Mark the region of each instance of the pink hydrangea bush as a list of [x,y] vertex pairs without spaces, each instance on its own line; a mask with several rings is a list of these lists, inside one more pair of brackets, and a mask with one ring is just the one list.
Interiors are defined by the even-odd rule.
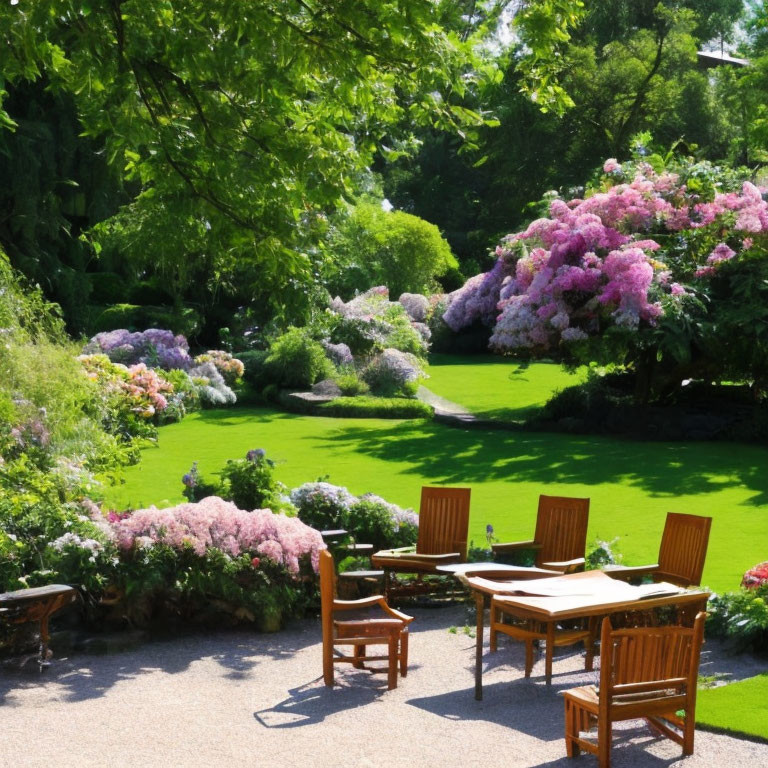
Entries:
[[[768,232],[768,207],[759,189],[748,181],[734,186],[732,178],[705,185],[700,179],[714,176],[714,170],[704,164],[687,165],[679,173],[655,168],[643,161],[620,165],[614,158],[605,162],[603,184],[583,199],[552,199],[548,216],[533,221],[524,231],[508,236],[497,250],[497,260],[492,270],[472,278],[450,297],[443,321],[455,331],[480,321],[493,326],[491,346],[500,351],[528,350],[546,352],[602,335],[609,327],[632,332],[655,327],[661,318],[681,316],[689,297],[707,290],[706,282],[726,263],[741,256]],[[735,188],[720,192],[726,182]]]
[[273,513],[267,509],[248,511],[240,510],[232,503],[215,496],[210,496],[197,503],[186,503],[173,507],[161,509],[154,507],[138,510],[126,517],[114,519],[109,523],[115,540],[121,550],[143,549],[164,545],[178,551],[189,551],[202,558],[213,548],[232,559],[245,555],[269,560],[282,567],[293,577],[299,576],[301,562],[306,561],[317,572],[320,550],[325,547],[319,532],[295,518]]

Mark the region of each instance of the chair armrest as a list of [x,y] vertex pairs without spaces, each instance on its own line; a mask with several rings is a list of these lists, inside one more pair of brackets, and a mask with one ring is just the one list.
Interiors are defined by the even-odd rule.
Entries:
[[374,555],[388,556],[397,557],[406,555],[415,554],[416,550],[416,546],[409,546],[403,547],[386,550],[381,550]]
[[541,549],[542,545],[532,540],[527,541],[509,542],[493,544],[491,548],[494,553],[499,553],[510,552],[523,549]]
[[542,568],[560,571],[564,573],[572,573],[583,569],[585,564],[585,557],[581,557],[565,561],[558,561],[546,562],[541,564]]
[[450,564],[461,558],[460,552],[435,554],[434,555],[411,553],[393,554],[388,551],[377,553],[372,556],[372,563],[378,567],[387,567],[387,565],[392,565],[400,568],[404,568],[411,564],[438,564],[443,563]]
[[602,570],[611,577],[616,579],[626,581],[633,578],[650,575],[659,570],[659,564],[651,564],[653,565],[635,566],[611,565],[605,566]]
[[333,611],[339,611],[352,610],[369,607],[378,606],[389,615],[402,621],[407,624],[411,622],[414,618],[397,610],[388,605],[383,595],[375,595],[355,600],[333,600]]

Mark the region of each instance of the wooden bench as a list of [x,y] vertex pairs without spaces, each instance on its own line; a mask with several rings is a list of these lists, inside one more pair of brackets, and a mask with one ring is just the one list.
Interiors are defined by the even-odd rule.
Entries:
[[55,584],[46,586],[19,590],[0,594],[0,621],[16,625],[39,621],[40,631],[40,644],[38,662],[41,666],[46,666],[48,662],[48,646],[49,638],[48,625],[51,615],[73,602],[77,599],[77,592],[72,586]]

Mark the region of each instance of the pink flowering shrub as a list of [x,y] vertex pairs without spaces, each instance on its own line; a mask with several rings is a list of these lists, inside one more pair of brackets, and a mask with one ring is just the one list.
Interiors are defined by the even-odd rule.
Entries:
[[150,436],[155,433],[153,426],[168,406],[168,399],[173,393],[173,385],[167,381],[156,371],[147,367],[144,363],[138,363],[129,367],[111,362],[106,355],[81,355],[79,359],[89,379],[98,384],[103,398],[104,425],[111,433],[119,435],[127,439],[136,436]]
[[130,516],[112,521],[111,525],[116,542],[122,550],[163,545],[182,551],[190,550],[202,558],[212,547],[233,558],[243,554],[258,555],[284,567],[294,578],[299,574],[301,561],[306,559],[317,572],[320,550],[325,547],[319,532],[302,523],[299,519],[275,514],[266,509],[247,512],[215,496],[210,496],[197,503],[186,503],[163,509],[151,508],[134,511]]
[[218,497],[210,496],[197,503],[186,503],[163,509],[152,507],[121,515],[98,515],[99,528],[107,532],[120,558],[113,584],[120,596],[118,613],[140,626],[154,621],[180,620],[211,621],[216,623],[259,622],[267,617],[287,617],[301,614],[314,600],[314,576],[324,544],[319,533],[299,520],[264,509],[245,511]]
[[655,349],[660,360],[666,352],[678,365],[702,357],[710,341],[694,336],[708,330],[695,322],[720,311],[718,306],[707,306],[700,299],[726,293],[720,285],[764,252],[768,230],[768,206],[758,188],[748,181],[739,180],[737,174],[703,163],[680,161],[668,169],[656,155],[652,163],[641,160],[619,164],[615,159],[606,160],[602,182],[582,199],[552,199],[547,216],[534,221],[524,230],[505,238],[497,251],[497,261],[490,271],[473,277],[451,296],[443,320],[454,332],[480,321],[493,328],[489,346],[500,352],[557,353],[576,360],[632,363],[643,349]]
[[761,563],[746,571],[742,579],[741,586],[748,589],[756,589],[764,586],[768,586],[768,561]]

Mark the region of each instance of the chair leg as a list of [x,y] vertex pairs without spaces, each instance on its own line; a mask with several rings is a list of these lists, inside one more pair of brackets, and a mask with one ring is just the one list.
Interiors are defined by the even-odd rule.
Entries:
[[352,664],[354,668],[360,669],[364,668],[364,662],[367,652],[367,646],[363,645],[356,645],[354,648],[354,657],[355,661]]
[[498,647],[498,632],[494,629],[494,625],[497,620],[501,620],[501,614],[495,612],[492,604],[489,611],[489,648],[490,652],[496,652]]
[[407,676],[408,654],[409,633],[406,627],[406,629],[400,633],[400,675],[405,678]]
[[579,708],[570,700],[566,697],[565,702],[565,739],[566,753],[569,758],[576,758],[580,753],[580,749],[575,739],[579,737],[579,724],[581,719]]
[[531,676],[534,660],[534,653],[533,640],[529,639],[525,641],[526,652],[525,663],[525,677],[527,678]]
[[695,714],[687,709],[684,716],[683,735],[683,755],[692,755],[694,751],[695,721]]
[[329,687],[333,687],[334,683],[333,654],[333,648],[332,644],[328,642],[323,642],[323,676],[325,685]]
[[598,720],[598,762],[599,768],[610,768],[611,741],[612,739],[612,726],[609,720],[602,721]]
[[398,633],[392,632],[390,635],[388,643],[388,689],[393,689],[397,687],[398,663]]

